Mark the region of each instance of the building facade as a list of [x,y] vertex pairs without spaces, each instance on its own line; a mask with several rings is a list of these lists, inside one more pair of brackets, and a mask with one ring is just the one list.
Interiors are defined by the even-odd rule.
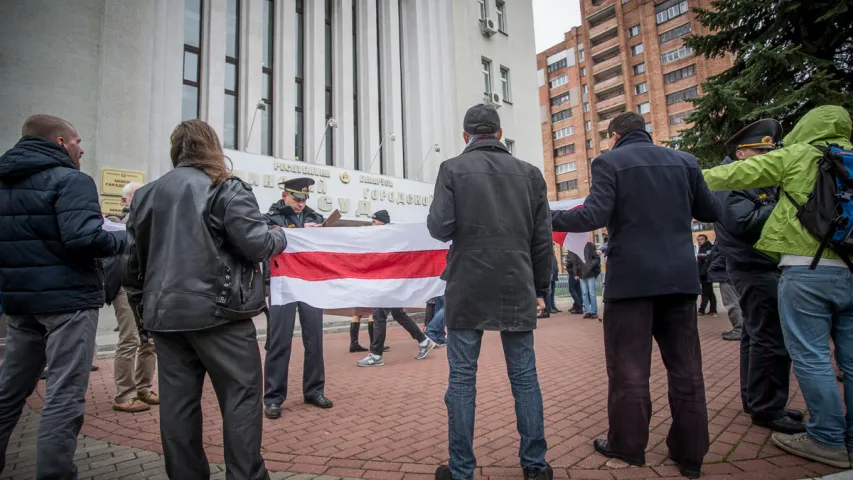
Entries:
[[477,0],[78,0],[73,7],[57,8],[51,0],[12,0],[4,2],[0,25],[0,100],[4,114],[0,119],[0,145],[6,150],[18,139],[24,119],[34,113],[50,113],[71,120],[84,138],[83,170],[96,178],[106,209],[115,207],[117,187],[128,180],[153,180],[170,170],[169,134],[180,121],[197,117],[213,125],[237,170],[256,186],[262,210],[279,194],[277,182],[281,177],[307,175],[323,181],[333,204],[343,196],[352,206],[343,216],[364,216],[363,210],[385,208],[392,202],[406,221],[424,221],[431,187],[441,162],[463,151],[462,117],[469,106],[487,101],[500,108],[506,142],[517,156],[541,168],[543,164],[541,138],[535,123],[537,82],[531,2]]
[[610,149],[607,131],[610,119],[625,111],[639,112],[646,120],[646,128],[658,145],[677,138],[692,110],[690,99],[701,95],[701,85],[708,77],[728,69],[732,65],[730,57],[707,59],[695,55],[684,43],[683,36],[708,32],[697,22],[691,8],[711,8],[711,0],[581,0],[583,25],[566,32],[564,41],[537,55],[545,175],[551,200],[585,197],[590,191],[590,165],[594,158]]

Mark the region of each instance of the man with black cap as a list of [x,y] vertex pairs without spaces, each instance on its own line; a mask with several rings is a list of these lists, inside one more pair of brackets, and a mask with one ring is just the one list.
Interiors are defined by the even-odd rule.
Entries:
[[[739,295],[744,322],[741,334],[740,365],[741,398],[744,411],[752,416],[753,423],[784,433],[797,433],[805,431],[802,412],[787,409],[791,360],[784,343],[778,307],[778,286],[781,275],[778,265],[778,260],[753,248],[777,202],[777,187],[715,192],[722,205],[720,218],[715,227],[718,248],[725,254],[729,278]],[[735,149],[735,159],[742,160],[774,150],[782,137],[782,125],[774,119],[763,119],[746,126],[727,141],[726,145]],[[729,156],[722,161],[723,165],[735,162]]]
[[[325,381],[323,351],[323,311],[302,302],[295,302],[285,305],[271,305],[267,336],[267,353],[264,366],[265,386],[264,401],[266,418],[275,419],[281,417],[281,407],[287,395],[288,371],[297,310],[299,314],[303,343],[305,352],[303,378],[303,391],[304,401],[321,408],[330,408],[334,405],[324,394]],[[267,225],[285,228],[310,228],[321,227],[324,220],[323,216],[305,205],[309,195],[309,187],[314,184],[314,180],[309,178],[297,178],[281,182],[279,185],[283,188],[282,199],[271,206],[270,210],[264,217]]]
[[[419,345],[416,360],[423,360],[437,345],[433,340],[429,338],[405,312],[402,308],[375,308],[373,314],[373,334],[371,340],[370,353],[363,359],[357,362],[359,367],[384,366],[383,354],[387,349],[385,345],[388,313],[390,313],[396,322],[406,330]],[[389,213],[385,210],[379,210],[372,215],[373,226],[387,225],[391,222]]]
[[672,424],[667,439],[670,458],[678,463],[682,476],[698,479],[703,459],[709,448],[708,420],[697,319],[696,298],[701,291],[692,235],[692,219],[707,222],[717,221],[720,205],[706,184],[696,158],[687,153],[655,145],[645,129],[646,120],[636,112],[625,112],[614,118],[608,128],[612,150],[599,156],[592,164],[592,185],[582,208],[552,212],[554,231],[589,232],[606,226],[609,235],[606,285],[604,291],[604,345],[609,383],[608,402],[609,432],[607,438],[593,441],[595,450],[605,456],[619,459],[632,465],[644,465],[652,408],[649,384],[653,338],[657,342],[667,373]]
[[466,147],[462,154],[441,164],[427,222],[431,236],[443,242],[452,241],[443,278],[447,281],[445,300],[449,381],[445,399],[448,410],[450,464],[439,468],[435,475],[437,480],[472,480],[476,464],[473,445],[476,403],[476,371],[484,331],[500,331],[513,396],[520,441],[519,456],[525,479],[550,480],[554,472],[545,459],[546,450],[543,402],[536,369],[533,331],[537,325],[537,312],[543,311],[552,273],[552,237],[546,184],[540,169],[513,157],[501,140],[500,118],[493,107],[477,105],[467,111],[463,122]]

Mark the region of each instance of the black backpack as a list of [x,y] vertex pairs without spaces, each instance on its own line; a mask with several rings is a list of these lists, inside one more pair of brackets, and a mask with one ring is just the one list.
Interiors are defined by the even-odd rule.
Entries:
[[852,271],[853,265],[850,258],[853,253],[853,198],[853,151],[843,149],[836,144],[817,147],[823,153],[818,162],[818,174],[814,188],[803,205],[798,203],[786,192],[782,192],[797,209],[796,216],[807,231],[821,243],[809,267],[814,270],[827,247],[840,256]]

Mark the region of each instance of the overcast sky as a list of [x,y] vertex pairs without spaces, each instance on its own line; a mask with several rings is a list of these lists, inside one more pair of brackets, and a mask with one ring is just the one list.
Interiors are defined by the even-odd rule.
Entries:
[[558,43],[564,39],[564,33],[573,27],[581,25],[581,17],[579,0],[532,0],[534,12],[535,41],[537,54]]

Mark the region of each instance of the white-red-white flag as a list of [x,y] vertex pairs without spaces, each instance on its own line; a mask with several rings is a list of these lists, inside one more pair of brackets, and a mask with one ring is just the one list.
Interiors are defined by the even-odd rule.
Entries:
[[382,226],[358,228],[346,227],[295,229],[285,229],[288,243],[285,252],[271,260],[271,304],[282,305],[298,301],[323,309],[347,308],[356,306],[385,308],[408,307],[421,307],[430,299],[444,294],[445,282],[439,278],[446,265],[446,257],[449,245],[432,239],[425,224],[393,224]]
[[[558,244],[582,258],[584,258],[584,248],[590,238],[588,233],[577,233],[553,232],[553,236],[554,242]],[[572,199],[550,202],[549,206],[552,211],[559,210],[572,210],[578,208],[582,208],[585,198]]]

